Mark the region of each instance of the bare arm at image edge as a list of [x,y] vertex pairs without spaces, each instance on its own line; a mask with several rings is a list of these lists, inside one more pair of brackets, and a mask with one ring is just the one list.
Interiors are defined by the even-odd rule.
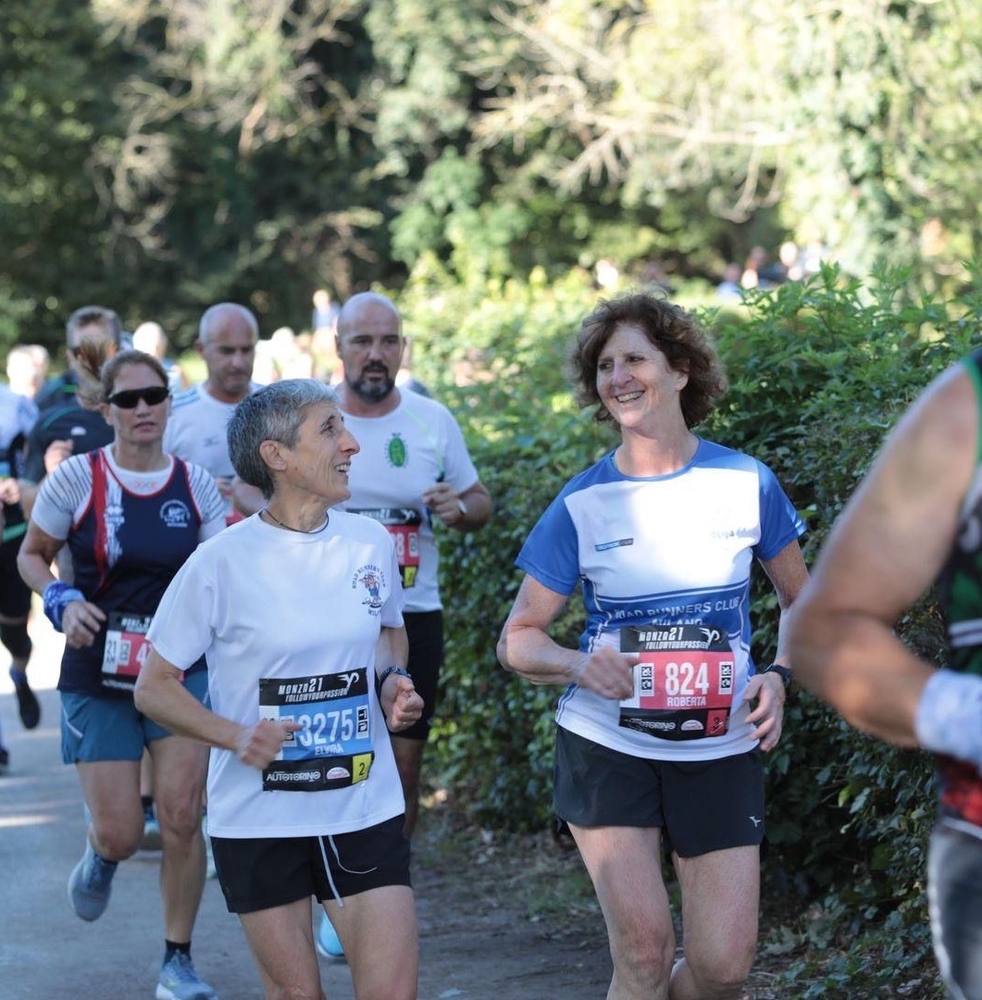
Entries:
[[937,578],[952,548],[960,510],[974,474],[978,444],[978,403],[971,377],[960,365],[946,373],[924,392],[897,425],[867,476],[836,523],[815,565],[813,576],[792,613],[790,649],[796,677],[807,688],[839,711],[850,724],[883,740],[902,746],[916,746],[915,719],[923,691],[936,669],[910,651],[893,631],[897,620]]

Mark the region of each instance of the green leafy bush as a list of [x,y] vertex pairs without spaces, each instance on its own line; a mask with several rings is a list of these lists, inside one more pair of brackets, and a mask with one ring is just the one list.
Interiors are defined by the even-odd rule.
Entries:
[[[495,499],[496,515],[485,530],[465,537],[448,531],[440,538],[448,629],[441,712],[430,752],[442,779],[477,821],[506,829],[539,829],[550,820],[554,688],[538,688],[506,673],[497,665],[494,646],[521,577],[512,563],[527,533],[563,484],[616,442],[573,408],[562,364],[579,321],[595,301],[595,292],[574,274],[557,286],[535,280],[469,289],[445,287],[435,265],[404,296],[411,329],[429,366],[423,376],[460,417],[482,479]],[[876,274],[864,287],[828,267],[812,280],[751,297],[736,310],[702,309],[729,372],[732,389],[701,434],[756,456],[772,467],[809,526],[804,548],[809,561],[871,462],[890,427],[933,376],[971,350],[982,299],[971,289],[953,303],[914,299],[904,272]],[[863,944],[853,972],[829,969],[830,980],[853,973],[874,984],[888,982],[891,970],[871,971],[869,955],[877,948],[897,974],[924,961],[929,952],[924,892],[925,849],[934,809],[933,775],[928,755],[887,747],[855,732],[803,691],[789,703],[783,744],[767,758],[769,876],[810,911],[801,945],[816,944],[826,926]],[[944,648],[943,623],[929,594],[897,624],[902,636],[924,656],[940,662]],[[754,585],[754,657],[764,663],[773,655],[778,617],[775,599],[762,572]],[[574,646],[583,623],[576,595],[553,631],[558,641]],[[889,939],[904,934],[905,948],[889,950]]]

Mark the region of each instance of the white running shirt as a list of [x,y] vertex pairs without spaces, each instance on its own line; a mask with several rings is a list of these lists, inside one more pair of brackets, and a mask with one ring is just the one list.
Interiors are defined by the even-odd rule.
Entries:
[[422,500],[422,492],[438,482],[447,481],[459,495],[476,484],[479,478],[455,418],[443,404],[409,391],[402,391],[399,406],[389,414],[373,418],[358,417],[345,413],[345,423],[359,444],[361,451],[352,458],[349,480],[350,498],[340,506],[345,510],[368,514],[388,527],[398,546],[404,576],[405,610],[411,613],[438,610],[442,607],[438,583],[438,553],[429,512]]
[[[174,397],[163,441],[163,451],[205,467],[215,478],[224,477],[229,478],[235,475],[229,454],[227,439],[227,425],[238,404],[221,402],[209,394],[202,383],[187,389]],[[250,385],[250,394],[260,387],[254,383]]]
[[[360,830],[402,814],[404,801],[386,724],[375,693],[375,651],[381,628],[402,626],[402,592],[393,544],[384,529],[371,520],[332,509],[326,530],[310,533],[286,531],[266,524],[257,514],[231,526],[195,550],[166,591],[147,636],[161,657],[183,669],[206,653],[211,704],[214,713],[251,726],[261,717],[260,689],[287,692],[277,714],[265,704],[263,717],[307,716],[308,726],[292,752],[306,754],[314,770],[318,761],[351,746],[358,730],[360,757],[368,745],[376,754],[367,779],[322,790],[264,789],[263,772],[242,763],[232,751],[212,748],[208,777],[209,833],[230,838],[318,836]],[[369,682],[351,711],[332,712],[332,701],[312,701],[303,693],[313,688],[332,691],[326,698],[345,694],[344,685],[365,671]],[[347,705],[353,699],[337,698],[335,703]]]

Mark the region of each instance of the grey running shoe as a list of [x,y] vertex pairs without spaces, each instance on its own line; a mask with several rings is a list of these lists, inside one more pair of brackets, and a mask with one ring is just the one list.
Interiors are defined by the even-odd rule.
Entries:
[[162,965],[155,996],[157,1000],[217,1000],[217,995],[213,989],[199,977],[195,970],[190,956],[182,952],[175,952],[168,962]]
[[97,855],[88,841],[84,854],[73,870],[68,882],[68,893],[70,902],[77,916],[86,921],[93,921],[99,918],[107,907],[111,891],[111,882],[117,868],[117,863],[105,860]]

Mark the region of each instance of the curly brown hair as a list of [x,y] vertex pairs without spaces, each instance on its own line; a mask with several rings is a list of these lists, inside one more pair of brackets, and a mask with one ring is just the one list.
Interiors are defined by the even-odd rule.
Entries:
[[706,419],[728,388],[726,374],[705,330],[694,316],[680,307],[650,293],[632,292],[607,300],[601,300],[593,312],[583,320],[569,360],[569,370],[576,400],[581,408],[596,407],[594,418],[598,423],[612,420],[597,391],[598,360],[605,345],[618,327],[628,325],[639,327],[652,344],[660,350],[674,371],[687,372],[688,380],[680,395],[682,413],[687,427],[691,429]]

